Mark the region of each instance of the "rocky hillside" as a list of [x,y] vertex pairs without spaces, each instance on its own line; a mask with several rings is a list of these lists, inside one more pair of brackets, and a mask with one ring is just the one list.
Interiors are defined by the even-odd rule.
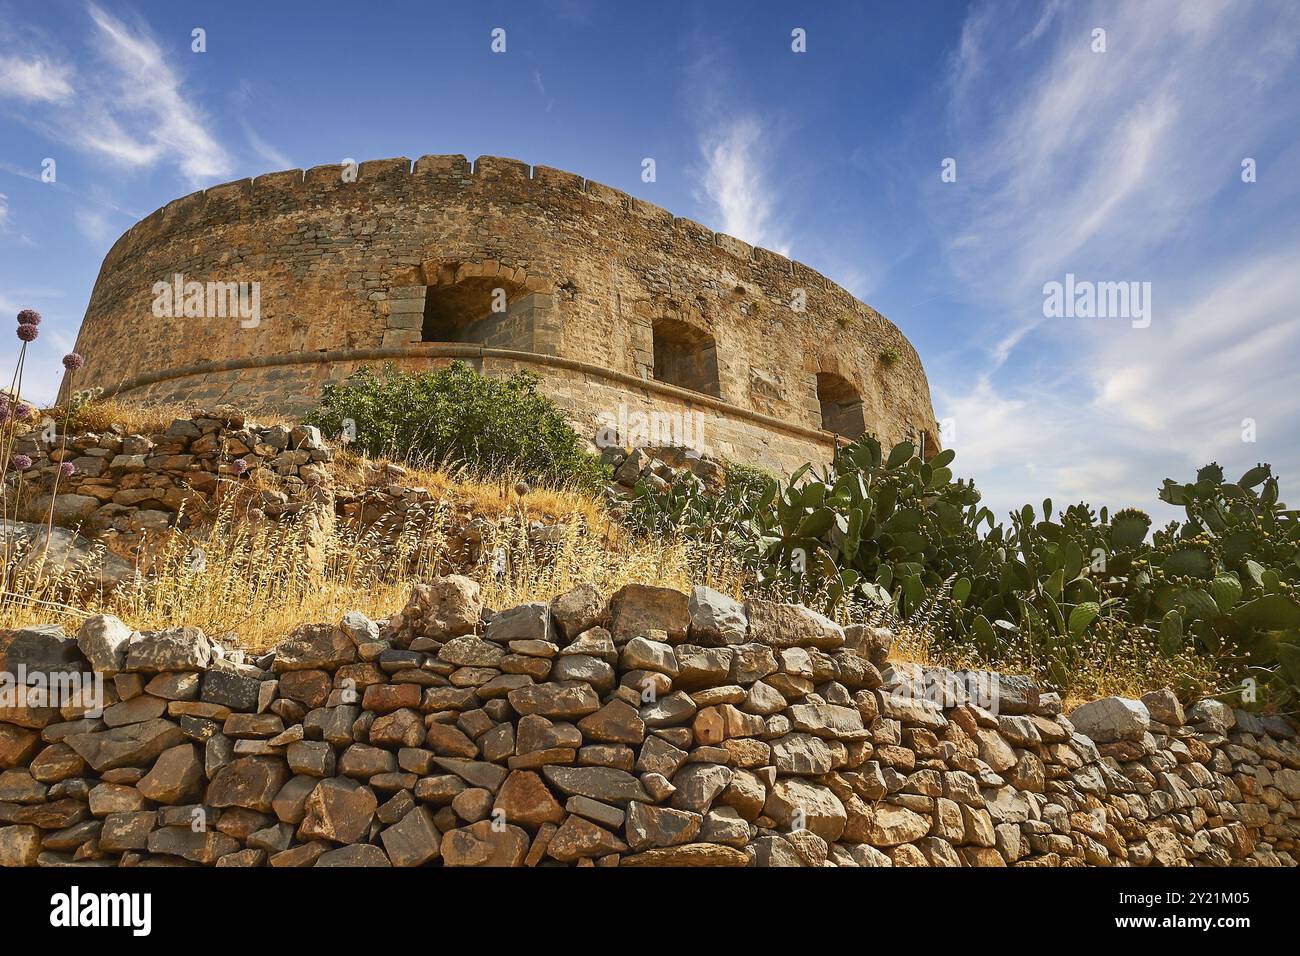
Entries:
[[[47,626],[14,632],[4,650],[5,685],[0,714],[0,865],[445,866],[1071,866],[1294,865],[1300,822],[1300,753],[1293,725],[1204,701],[1186,710],[1171,692],[1089,702],[1065,717],[1059,697],[1024,678],[888,664],[890,632],[857,626],[844,628],[800,606],[751,601],[743,605],[704,587],[687,594],[633,584],[605,600],[588,585],[543,603],[492,611],[468,578],[449,575],[416,587],[402,611],[382,623],[351,613],[337,623],[303,624],[270,653],[256,657],[191,627],[139,634],[110,616],[88,618],[73,637]],[[38,696],[50,684],[81,691],[57,701]]]

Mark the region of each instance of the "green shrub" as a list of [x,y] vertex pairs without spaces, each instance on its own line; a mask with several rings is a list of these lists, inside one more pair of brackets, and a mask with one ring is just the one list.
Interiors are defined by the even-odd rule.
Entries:
[[732,461],[727,461],[723,464],[728,489],[741,499],[746,499],[761,496],[769,486],[779,484],[779,478],[765,469]]
[[353,447],[370,455],[408,461],[421,465],[463,468],[476,479],[508,475],[543,484],[597,488],[608,473],[598,459],[582,450],[579,438],[553,403],[537,392],[539,377],[521,372],[503,380],[484,376],[463,362],[455,362],[441,370],[412,374],[399,372],[390,364],[378,372],[365,366],[341,383],[325,385],[320,403],[307,420],[332,436],[345,432],[345,421],[354,423]]

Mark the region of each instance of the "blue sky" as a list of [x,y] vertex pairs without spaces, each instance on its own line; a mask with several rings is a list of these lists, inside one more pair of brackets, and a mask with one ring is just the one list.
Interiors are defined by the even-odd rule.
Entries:
[[[46,316],[27,374],[31,398],[50,399],[106,250],[135,220],[192,189],[277,169],[423,153],[493,154],[568,169],[812,265],[890,317],[919,349],[960,475],[971,475],[999,514],[1028,500],[1142,506],[1167,519],[1154,494],[1164,476],[1190,480],[1196,466],[1217,458],[1233,477],[1258,461],[1272,461],[1291,500],[1300,494],[1300,6],[1290,2],[786,3],[631,4],[536,0],[526,3],[105,3],[0,1],[0,314],[32,306]],[[1044,318],[1044,286],[1071,273],[1083,281],[1152,283],[1149,326],[1122,318]],[[506,53],[490,52],[491,30],[506,29]],[[791,51],[792,29],[806,30],[807,53]],[[641,182],[643,158],[655,158],[657,182]],[[193,29],[206,30],[206,53],[191,52]],[[44,160],[56,160],[56,182],[40,181]],[[940,178],[945,158],[956,160],[956,181]],[[1254,160],[1256,182],[1242,182],[1245,159]],[[1243,441],[1243,421],[1253,421],[1255,441]]]

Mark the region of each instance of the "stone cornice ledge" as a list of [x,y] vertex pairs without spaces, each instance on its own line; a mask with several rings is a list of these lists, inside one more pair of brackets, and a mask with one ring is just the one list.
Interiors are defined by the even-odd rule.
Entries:
[[281,366],[324,364],[410,358],[497,359],[579,372],[684,402],[705,407],[778,431],[828,445],[843,441],[832,433],[790,423],[778,418],[736,406],[721,399],[688,389],[616,371],[593,364],[567,358],[515,350],[449,343],[421,343],[412,345],[285,353],[188,364],[127,378],[105,394],[114,395],[162,382],[195,375]]

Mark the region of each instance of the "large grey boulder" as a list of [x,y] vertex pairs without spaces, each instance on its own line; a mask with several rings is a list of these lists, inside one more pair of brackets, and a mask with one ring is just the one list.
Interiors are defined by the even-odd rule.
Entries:
[[1140,701],[1117,697],[1108,697],[1082,704],[1072,712],[1069,719],[1079,733],[1086,735],[1098,743],[1111,743],[1125,740],[1140,741],[1150,726],[1150,715],[1146,706]]
[[701,645],[712,646],[742,644],[747,641],[748,619],[741,603],[711,588],[696,585],[692,590],[688,602],[691,639]]
[[1185,715],[1181,704],[1177,697],[1171,689],[1165,688],[1144,695],[1141,700],[1146,705],[1152,719],[1170,726],[1182,726],[1185,721]]
[[5,671],[15,675],[23,674],[26,682],[30,683],[42,675],[47,680],[83,672],[86,665],[76,641],[66,636],[59,625],[37,625],[16,630],[3,656]]
[[484,635],[487,640],[503,645],[513,640],[536,640],[546,642],[552,642],[551,615],[550,605],[543,603],[527,603],[498,613],[489,624]]
[[187,626],[140,634],[128,645],[124,671],[134,672],[204,671],[212,658],[212,645],[201,629],[192,626]]
[[1197,725],[1214,733],[1225,734],[1235,726],[1236,718],[1232,708],[1222,701],[1205,699],[1196,703],[1187,713],[1187,723]]
[[351,637],[341,628],[331,624],[313,623],[298,625],[286,640],[276,647],[273,668],[277,673],[302,670],[331,669],[354,662],[357,658],[357,648]]
[[15,572],[56,579],[79,592],[96,589],[110,591],[121,583],[134,577],[135,569],[129,562],[108,551],[101,545],[66,528],[35,523],[10,521],[0,524],[0,539],[11,558]]
[[83,622],[77,634],[76,643],[94,671],[100,672],[106,677],[114,676],[125,667],[128,645],[136,633],[114,615],[99,614],[92,617]]
[[823,615],[804,606],[751,599],[744,604],[749,623],[749,639],[779,649],[799,646],[832,649],[845,645],[845,633],[842,627]]

